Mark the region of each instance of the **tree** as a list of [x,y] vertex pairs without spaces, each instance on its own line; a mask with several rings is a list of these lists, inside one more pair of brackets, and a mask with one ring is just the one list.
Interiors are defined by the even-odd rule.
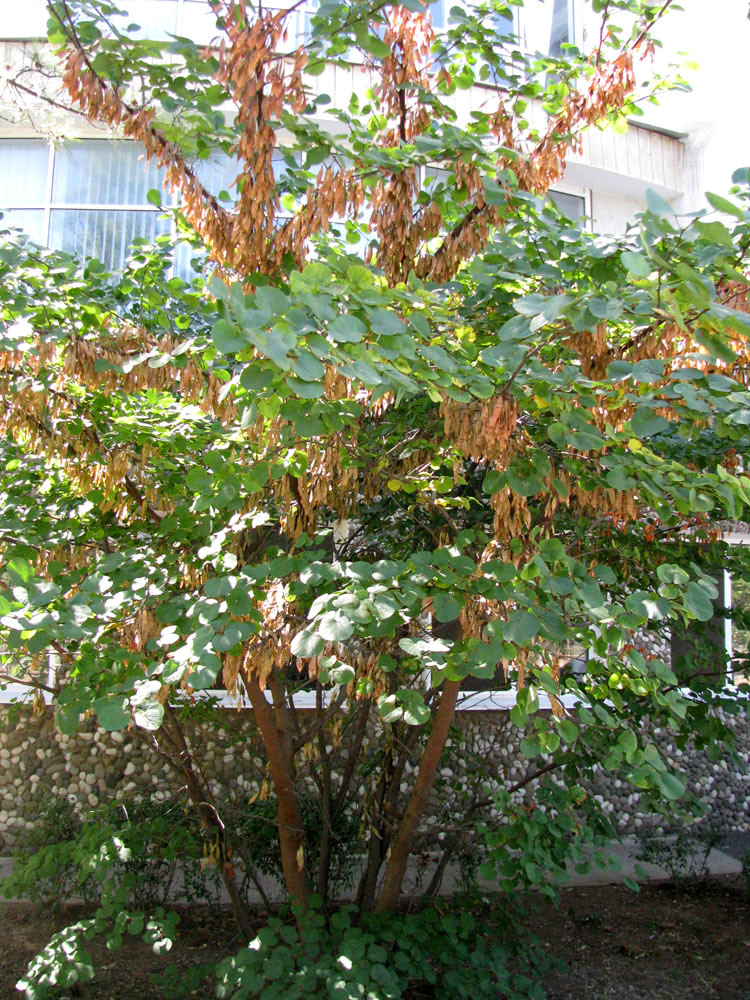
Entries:
[[[139,39],[103,0],[51,1],[51,42],[61,50],[63,86],[76,110],[139,141],[180,195],[179,238],[193,248],[197,270],[191,281],[169,276],[170,238],[137,249],[123,273],[109,274],[6,232],[1,253],[3,459],[0,537],[7,588],[0,599],[8,661],[56,656],[55,721],[67,733],[92,712],[105,730],[133,728],[170,761],[211,839],[239,927],[250,936],[253,923],[235,882],[237,865],[253,872],[253,861],[199,766],[185,724],[197,693],[222,684],[248,698],[272,793],[285,886],[303,925],[314,890],[327,910],[337,819],[352,816],[364,831],[365,867],[355,895],[359,914],[394,911],[414,846],[441,847],[424,823],[465,679],[504,676],[517,692],[511,721],[523,731],[520,780],[492,783],[478,766],[462,822],[445,831],[433,894],[449,860],[499,806],[505,817],[487,832],[490,868],[508,885],[547,883],[546,871],[559,870],[586,807],[579,780],[595,763],[620,772],[662,808],[682,797],[685,783],[663,762],[643,720],[717,751],[724,734],[712,709],[727,696],[703,684],[688,697],[668,664],[637,651],[632,632],[649,624],[710,619],[715,588],[708,569],[719,556],[708,518],[737,517],[750,498],[750,481],[737,467],[748,424],[746,280],[750,227],[747,174],[740,173],[734,199],[710,198],[729,223],[700,213],[679,219],[657,194],[626,238],[606,241],[581,231],[543,199],[584,130],[635,113],[633,61],[651,53],[649,31],[670,4],[606,2],[595,51],[533,58],[497,43],[491,26],[511,8],[498,0],[453,9],[450,27],[436,36],[425,4],[325,3],[312,18],[308,45],[296,47],[286,36],[293,13],[212,0],[219,43],[205,52],[183,37],[162,43]],[[329,102],[310,82],[329,65],[364,61],[372,89],[318,118]],[[207,190],[200,164],[217,150],[236,158],[237,176],[228,193]],[[488,87],[487,108],[460,122],[449,98],[480,81]],[[558,644],[573,640],[593,653],[584,676],[567,671]],[[320,841],[312,845],[302,806],[313,793]],[[297,711],[293,693],[303,685],[316,693],[313,712]],[[534,817],[515,800],[522,789],[546,804]],[[634,14],[629,34],[614,25],[620,10]],[[529,102],[544,108],[544,124],[534,125]],[[555,769],[565,777],[564,787],[544,781]]]

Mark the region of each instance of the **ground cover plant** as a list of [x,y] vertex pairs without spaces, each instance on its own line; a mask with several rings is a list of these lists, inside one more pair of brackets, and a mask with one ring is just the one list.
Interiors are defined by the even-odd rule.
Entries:
[[[527,900],[525,915],[508,908],[507,899],[494,908],[491,899],[473,899],[473,907],[482,911],[482,926],[498,941],[514,941],[508,933],[507,917],[529,944],[536,939],[542,950],[562,960],[533,970],[551,1000],[673,1000],[676,996],[688,1000],[744,1000],[750,987],[746,948],[750,911],[744,886],[730,879],[711,879],[702,884],[691,883],[689,888],[663,883],[644,883],[638,895],[621,885],[563,889],[557,905],[546,899]],[[230,918],[195,907],[183,912],[179,934],[170,953],[156,954],[139,938],[129,938],[128,947],[109,952],[101,940],[89,944],[97,973],[96,980],[57,991],[59,995],[91,1000],[117,996],[124,1000],[172,1000],[183,987],[188,997],[211,996],[215,965],[244,945],[234,932]],[[3,995],[14,996],[14,984],[25,972],[26,964],[60,927],[81,918],[80,909],[67,909],[56,916],[30,903],[1,902],[0,915],[4,946],[0,959],[0,989]],[[430,1000],[429,982],[414,983],[408,1000]]]
[[[750,243],[749,174],[739,171],[732,197],[709,196],[714,211],[680,218],[652,191],[644,214],[622,240],[584,232],[543,199],[584,128],[617,123],[636,111],[634,63],[651,53],[650,29],[671,3],[594,2],[603,20],[594,51],[530,57],[491,30],[514,6],[496,1],[454,8],[447,30],[436,35],[425,4],[323,3],[300,46],[288,30],[294,12],[215,1],[216,45],[144,39],[109,2],[50,2],[50,38],[60,61],[63,93],[50,98],[137,141],[179,197],[177,237],[137,246],[123,273],[47,250],[8,230],[0,249],[2,452],[0,535],[4,580],[0,608],[6,670],[52,698],[57,726],[71,734],[91,715],[104,730],[131,729],[169,763],[193,810],[241,935],[310,995],[365,990],[364,969],[349,977],[340,945],[399,910],[409,858],[418,850],[436,862],[420,905],[433,901],[448,863],[481,847],[482,871],[507,889],[533,886],[552,893],[554,877],[612,831],[580,783],[594,765],[624,775],[654,809],[698,809],[648,734],[658,726],[718,757],[732,750],[715,708],[740,711],[742,698],[692,660],[682,674],[636,648],[634,629],[711,621],[716,590],[712,574],[726,559],[713,521],[741,516],[750,496],[741,461],[749,417],[745,270]],[[259,936],[239,883],[250,879],[262,895],[263,851],[243,849],[242,814],[231,811],[202,765],[194,721],[223,710],[198,697],[218,684],[253,708],[243,736],[259,784],[248,805],[272,803],[266,826],[297,921]],[[22,980],[28,996],[94,975],[84,939],[102,931],[115,946],[127,931],[166,949],[176,924],[162,908],[135,909],[121,881],[105,882],[98,911],[59,935]],[[510,720],[522,734],[516,775],[490,774],[481,756],[464,749],[454,715],[463,690],[479,680],[509,685],[516,694]],[[220,967],[220,995],[276,995],[245,949]],[[331,65],[364,65],[362,86],[338,109],[314,82]],[[333,859],[356,830],[353,916],[340,916],[331,887],[343,870]],[[513,979],[496,955],[475,960],[458,937],[464,966],[497,962],[494,990],[535,996],[535,978]],[[403,969],[371,958],[369,996],[398,996]],[[488,103],[465,118],[453,108],[453,96],[481,82]],[[331,949],[330,983],[299,963],[307,947]],[[228,169],[226,187],[212,191],[200,178],[212,157]],[[190,248],[193,274],[171,271],[175,239]],[[100,873],[130,860],[116,847],[99,853]],[[432,941],[459,932],[426,912]],[[568,667],[569,643],[590,654],[584,672]],[[435,789],[450,807],[433,823]],[[464,759],[467,776],[457,782],[450,758]],[[437,977],[441,949],[424,958]],[[304,689],[313,707],[302,711],[294,697]]]

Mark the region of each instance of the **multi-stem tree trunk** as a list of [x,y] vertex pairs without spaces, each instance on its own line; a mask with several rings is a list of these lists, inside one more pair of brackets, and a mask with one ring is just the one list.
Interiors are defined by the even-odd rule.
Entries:
[[[267,756],[270,773],[277,800],[277,822],[283,875],[286,889],[291,900],[303,908],[307,905],[309,893],[306,865],[303,821],[294,786],[293,765],[290,747],[259,684],[258,679],[248,672],[243,672],[243,679],[253,710]],[[277,702],[275,709],[277,717],[282,715],[286,710],[285,706]]]
[[[419,730],[414,731],[395,757],[383,763],[374,798],[374,808],[364,869],[356,899],[359,911],[395,910],[416,835],[438,772],[440,761],[454,716],[461,682],[445,682],[418,766],[413,789],[405,813],[396,826],[392,825],[397,816],[396,799],[401,783],[406,759],[412,757]],[[269,685],[274,700],[270,705],[256,678],[247,674],[244,681],[267,756],[270,774],[277,801],[277,824],[285,889],[292,900],[305,906],[310,892],[302,817],[294,781],[292,724],[282,684],[277,678]],[[351,750],[357,759],[349,759],[348,779],[334,801],[329,783],[321,821],[328,828],[321,831],[321,852],[316,890],[325,900],[328,896],[332,842],[330,825],[333,817],[343,806],[341,795],[349,786],[364,745],[367,713],[363,713]],[[386,868],[381,891],[378,895],[378,880],[385,860]]]
[[[215,833],[218,850],[218,868],[228,896],[237,925],[243,935],[249,938],[253,936],[253,924],[249,910],[237,887],[232,860],[231,836],[228,832],[209,788],[196,770],[188,744],[172,709],[167,704],[165,716],[168,723],[162,726],[161,732],[172,751],[163,755],[172,767],[185,782],[187,794],[198,816],[207,829]],[[264,903],[268,906],[268,901],[259,886]]]
[[441,757],[454,715],[461,681],[446,681],[443,686],[439,704],[432,722],[432,728],[421,758],[411,797],[405,813],[399,825],[392,845],[381,892],[376,905],[377,911],[392,911],[397,905],[410,854],[413,847],[419,823],[424,813],[437,773]]

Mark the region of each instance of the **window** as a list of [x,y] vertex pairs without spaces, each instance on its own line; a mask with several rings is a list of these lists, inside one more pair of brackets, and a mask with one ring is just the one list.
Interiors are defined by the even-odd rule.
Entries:
[[287,37],[283,48],[291,50],[306,42],[311,37],[311,18],[317,12],[319,5],[319,0],[304,0],[298,6],[294,4],[294,0],[272,0],[263,8],[269,10],[283,10],[293,6],[291,18],[287,22]]
[[35,242],[72,253],[84,261],[95,256],[111,268],[122,268],[132,240],[140,236],[151,241],[158,235],[169,231],[170,223],[146,197],[150,189],[161,188],[162,174],[154,165],[143,162],[136,144],[124,140],[112,141],[85,139],[56,148],[36,139],[13,139],[0,141],[0,208],[5,214],[5,223],[23,228]]
[[216,17],[206,0],[123,0],[121,6],[127,10],[127,17],[121,15],[113,20],[113,25],[122,30],[130,24],[137,24],[141,30],[133,34],[137,37],[163,41],[174,35],[186,37],[199,42],[207,42],[217,35]]
[[[574,0],[526,0],[522,8],[510,7],[505,15],[496,15],[497,35],[501,38],[516,38],[523,50],[531,53],[540,52],[546,55],[559,57],[563,55],[563,44],[574,42],[574,19],[573,12]],[[450,9],[453,5],[453,0],[438,0],[430,5],[434,26],[438,29],[445,28],[448,23]]]
[[[216,24],[217,17],[210,7],[208,0],[122,0],[121,6],[127,10],[127,17],[119,16],[113,20],[114,26],[122,30],[130,24],[137,24],[140,30],[134,33],[135,37],[164,41],[173,35],[183,36],[197,42],[207,43],[219,34]],[[318,6],[317,0],[306,0],[298,6],[293,4],[293,0],[273,0],[262,7],[267,11],[282,10],[294,6],[288,26],[287,41],[291,48],[302,43],[309,33],[310,18]]]
[[[127,140],[81,139],[56,148],[39,139],[2,139],[0,143],[0,209],[4,214],[3,224],[22,228],[34,242],[71,253],[83,261],[96,257],[110,269],[122,269],[134,238],[150,240],[172,231],[172,223],[148,198],[149,190],[162,190],[163,171],[145,160],[138,145]],[[195,162],[195,170],[202,183],[215,195],[225,191],[232,195],[238,172],[238,163],[219,151],[207,159]],[[183,277],[191,273],[188,247],[179,245],[176,272]],[[286,167],[281,153],[273,157],[277,180],[282,177]],[[171,195],[162,191],[162,204],[175,206],[178,201]]]
[[686,624],[678,622],[672,624],[670,645],[671,667],[680,681],[688,686],[701,684],[721,688],[728,679],[731,660],[732,638],[730,610],[731,606],[731,583],[728,572],[720,572],[714,575],[718,593],[713,602],[715,614],[708,622],[692,621]]
[[[201,42],[208,42],[217,35],[216,18],[207,0],[122,0],[121,6],[127,11],[127,15],[113,18],[113,25],[121,30],[131,23],[140,26],[137,36],[163,41],[176,34]],[[509,8],[507,17],[497,16],[497,29],[500,36],[516,36],[524,50],[558,56],[562,55],[562,44],[574,41],[573,0],[525,0],[524,8]],[[8,4],[8,11],[4,10],[0,34],[4,39],[46,37],[47,8],[44,0],[27,0],[23,5]],[[318,6],[318,0],[304,0],[294,11],[288,28],[288,42],[292,47],[300,44],[309,33],[310,19]],[[436,29],[445,28],[454,0],[438,0],[429,6]],[[292,5],[292,0],[272,0],[263,7],[268,10],[286,9]]]
[[[136,33],[136,37],[165,40],[171,35],[182,35],[201,42],[209,42],[217,33],[215,15],[206,0],[118,0],[117,6],[127,10],[127,16],[118,16],[112,19],[113,26],[121,30],[131,23],[139,25],[141,30]],[[13,5],[7,0],[3,5],[0,37],[7,39],[46,38],[48,14],[45,0],[27,0],[22,4]]]
[[584,196],[571,194],[559,191],[551,190],[548,193],[548,197],[556,206],[561,213],[573,221],[579,223],[583,220],[586,215],[586,200]]
[[[172,223],[157,206],[148,201],[148,191],[162,189],[163,171],[145,160],[138,145],[127,140],[82,139],[54,148],[37,139],[2,139],[0,143],[0,209],[4,214],[4,224],[22,228],[34,242],[71,253],[82,260],[97,258],[109,269],[122,269],[132,241],[139,237],[151,241],[158,236],[172,231]],[[237,161],[218,151],[207,159],[195,161],[194,168],[201,182],[214,194],[229,193],[231,202],[239,169]],[[176,273],[183,277],[190,276],[190,249],[181,244],[177,251]],[[281,152],[274,154],[274,170],[277,181],[281,181],[287,167]],[[162,192],[162,204],[175,206],[178,202],[171,194]],[[290,212],[282,210],[278,215],[279,225],[290,216]]]
[[558,57],[563,55],[562,45],[574,41],[572,0],[527,0],[523,8],[516,12],[517,26],[517,33],[520,39],[522,48],[530,52],[540,52],[546,55]]

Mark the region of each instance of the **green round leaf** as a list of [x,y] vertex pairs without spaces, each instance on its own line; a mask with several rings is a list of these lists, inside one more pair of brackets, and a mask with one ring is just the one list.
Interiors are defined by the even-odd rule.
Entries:
[[162,723],[164,714],[164,706],[158,702],[154,701],[141,704],[134,712],[134,719],[136,726],[151,731],[155,731],[159,729]]
[[463,600],[452,594],[445,591],[437,591],[433,593],[433,612],[437,620],[441,622],[449,622],[455,620],[460,613],[463,607]]
[[97,716],[98,722],[102,729],[109,731],[116,731],[127,727],[131,721],[131,716],[127,708],[127,699],[122,696],[109,696],[95,701],[92,707]]
[[295,635],[290,648],[292,655],[303,658],[311,658],[320,655],[325,647],[325,643],[324,639],[314,632],[307,630],[303,630]]
[[350,619],[339,611],[333,611],[325,614],[319,621],[317,625],[317,630],[320,636],[327,641],[342,642],[350,638],[354,631],[354,627]]

